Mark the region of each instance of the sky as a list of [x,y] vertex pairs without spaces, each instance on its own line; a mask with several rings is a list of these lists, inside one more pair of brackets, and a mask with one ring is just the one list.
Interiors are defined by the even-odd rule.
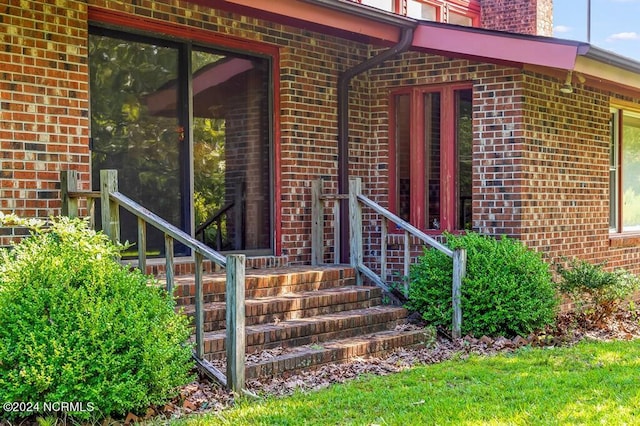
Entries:
[[553,0],[554,14],[554,37],[582,41],[587,41],[588,3],[591,2],[591,19],[590,44],[605,49],[635,60],[640,61],[640,0]]

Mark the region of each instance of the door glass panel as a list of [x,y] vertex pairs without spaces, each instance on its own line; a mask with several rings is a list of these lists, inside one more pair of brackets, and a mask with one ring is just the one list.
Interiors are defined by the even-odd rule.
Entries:
[[[101,169],[114,169],[118,171],[119,191],[174,225],[184,229],[187,223],[183,208],[184,192],[181,176],[182,172],[181,159],[184,154],[184,133],[180,129],[179,113],[176,109],[179,94],[178,86],[169,84],[178,78],[178,66],[179,52],[176,47],[132,39],[124,39],[108,35],[92,34],[89,39],[90,86],[91,100],[92,174],[93,190],[99,190],[99,174]],[[128,212],[121,211],[121,240],[128,241],[137,241],[137,219]],[[160,255],[164,250],[164,236],[149,226],[147,250],[149,256]],[[149,96],[159,91],[161,95],[149,102]],[[138,248],[134,246],[129,254],[136,255]]]
[[426,93],[424,96],[424,127],[425,159],[424,163],[426,167],[425,174],[426,178],[425,209],[426,214],[425,221],[425,227],[428,229],[440,229],[441,219],[440,201],[441,199],[441,160],[440,156],[441,134],[441,94],[439,93]]
[[410,97],[406,94],[395,96],[395,109],[396,133],[395,137],[396,149],[396,186],[397,190],[396,199],[396,211],[399,217],[406,221],[410,221],[410,194],[411,190],[410,173],[411,162],[410,157]]
[[[100,29],[92,29],[90,44],[92,151],[92,177],[94,190],[99,188],[99,170],[118,169],[120,191],[184,231],[191,232],[191,211],[195,217],[196,236],[218,250],[254,250],[270,255],[273,246],[271,137],[270,76],[270,60],[198,48],[189,53],[187,45],[128,35]],[[131,214],[121,211],[122,240],[137,241],[137,221]],[[148,227],[148,256],[163,255],[164,235]],[[135,246],[129,255],[138,254]],[[185,123],[193,123],[188,129]]]
[[456,166],[458,199],[457,204],[458,214],[456,220],[456,229],[472,229],[472,145],[473,141],[472,126],[472,90],[455,90],[456,123],[456,140],[457,162]]
[[272,240],[270,139],[269,110],[269,60],[244,57],[224,53],[201,50],[195,50],[192,54],[194,167],[194,201],[196,236],[209,245],[219,250],[261,250],[270,249]]

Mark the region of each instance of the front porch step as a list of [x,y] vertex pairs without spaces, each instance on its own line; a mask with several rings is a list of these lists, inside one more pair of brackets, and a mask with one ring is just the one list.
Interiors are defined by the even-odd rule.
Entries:
[[[375,306],[367,308],[353,310],[265,324],[246,326],[246,352],[249,354],[270,348],[283,347],[287,348],[350,338],[394,329],[397,325],[403,323],[407,313],[406,309],[394,306]],[[225,330],[205,333],[204,346],[205,357],[209,360],[225,357]]]
[[[291,371],[316,368],[327,363],[344,362],[354,357],[379,356],[400,347],[409,347],[423,344],[427,338],[423,330],[406,325],[407,310],[400,307],[382,305],[383,295],[381,288],[373,286],[355,286],[355,269],[345,264],[319,267],[311,266],[246,270],[245,290],[246,334],[246,377],[275,376]],[[204,275],[204,346],[205,358],[225,371],[225,342],[226,336],[225,273],[209,273]],[[195,290],[192,276],[177,276],[174,293],[180,309],[189,316],[194,317]]]
[[[374,286],[349,286],[294,293],[290,293],[272,297],[249,299],[245,301],[246,326],[304,318],[364,308],[380,305],[382,300],[382,290]],[[204,305],[204,332],[223,330],[226,326],[226,308],[224,302],[212,302]],[[196,308],[192,305],[184,306],[184,313],[193,319]]]
[[[290,293],[309,291],[316,291],[331,288],[355,285],[355,269],[342,265],[313,267],[309,266],[293,266],[282,268],[256,269],[247,269],[245,273],[245,295],[246,299],[277,296]],[[203,280],[204,303],[225,302],[225,282],[226,276],[224,272],[204,273]],[[178,305],[183,306],[195,304],[195,287],[192,275],[175,276],[174,287],[174,296]],[[164,280],[159,277],[159,284],[165,286]]]
[[269,359],[253,362],[247,361],[245,374],[247,379],[253,379],[261,377],[273,377],[286,375],[305,370],[317,369],[325,364],[346,362],[357,357],[378,357],[383,356],[401,347],[408,348],[424,347],[432,336],[423,329],[415,329],[411,330],[391,330],[368,334],[346,339],[337,340],[294,348],[280,355],[272,356],[265,356]]

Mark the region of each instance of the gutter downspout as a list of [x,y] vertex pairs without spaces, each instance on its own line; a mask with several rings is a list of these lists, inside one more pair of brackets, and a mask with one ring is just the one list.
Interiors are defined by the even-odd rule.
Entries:
[[[349,188],[349,86],[353,77],[374,67],[395,56],[408,50],[411,46],[413,39],[414,27],[404,27],[402,31],[401,39],[396,45],[369,59],[345,71],[339,76],[337,93],[338,97],[338,105],[337,109],[338,119],[338,194],[348,194]],[[349,241],[349,221],[348,200],[343,198],[340,202],[340,237],[341,241],[340,262],[350,264]]]

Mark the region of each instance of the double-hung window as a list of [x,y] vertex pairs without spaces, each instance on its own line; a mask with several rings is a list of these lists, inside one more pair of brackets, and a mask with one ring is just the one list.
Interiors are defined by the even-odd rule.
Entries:
[[406,15],[413,18],[437,22],[442,22],[471,27],[480,27],[480,2],[472,0],[407,0],[403,3],[406,8]]
[[610,229],[612,233],[633,232],[640,232],[640,110],[632,110],[614,107],[611,112],[610,180]]
[[430,21],[447,23],[464,26],[475,27],[480,27],[480,4],[479,0],[351,0],[361,4],[417,19]]
[[470,229],[472,224],[472,88],[467,85],[407,88],[392,93],[390,101],[390,206],[400,217],[421,229],[431,231]]

